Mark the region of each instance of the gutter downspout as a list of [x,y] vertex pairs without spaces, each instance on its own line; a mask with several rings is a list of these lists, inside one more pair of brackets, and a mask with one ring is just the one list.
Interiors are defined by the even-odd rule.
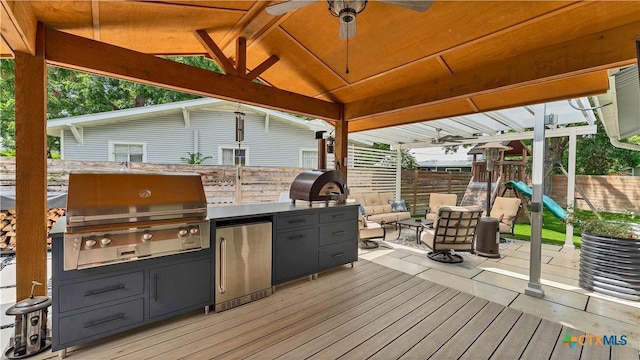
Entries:
[[610,143],[614,146],[620,148],[629,150],[640,151],[640,145],[633,144],[622,142],[616,138],[614,137],[609,137]]
[[[609,138],[611,144],[615,147],[630,150],[636,151],[640,151],[640,145],[633,144],[621,142],[618,137],[609,135],[611,133],[607,127],[607,123],[601,119],[604,119],[604,115],[601,108],[597,108],[598,118],[599,116],[600,121],[604,128],[606,133]],[[595,101],[598,106],[599,102],[596,96]]]

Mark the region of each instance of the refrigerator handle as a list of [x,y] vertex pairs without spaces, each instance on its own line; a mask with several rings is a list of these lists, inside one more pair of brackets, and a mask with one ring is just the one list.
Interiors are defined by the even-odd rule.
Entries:
[[220,277],[218,288],[219,292],[223,295],[226,291],[225,286],[225,280],[226,274],[225,270],[226,256],[226,240],[221,237],[220,240],[220,255],[218,260],[219,267],[219,271],[218,273]]

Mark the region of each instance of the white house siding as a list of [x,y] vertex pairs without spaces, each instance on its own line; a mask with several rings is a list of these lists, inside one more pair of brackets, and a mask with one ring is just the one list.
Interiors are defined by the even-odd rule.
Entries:
[[[296,126],[290,122],[286,122],[273,116],[270,117],[268,132],[265,131],[265,115],[246,112],[244,124],[245,128],[244,140],[241,145],[248,150],[248,166],[279,166],[296,167],[300,166],[300,148],[315,150],[317,146],[313,131],[306,127]],[[218,152],[220,147],[237,147],[239,143],[235,142],[235,116],[232,112],[228,113],[216,111],[200,110],[191,113],[191,126],[199,130],[199,149],[202,154],[213,157],[205,163],[210,164],[217,164]]]
[[68,160],[109,161],[109,142],[125,142],[146,143],[146,161],[152,163],[181,163],[180,157],[186,156],[187,152],[193,151],[193,129],[185,128],[182,114],[175,114],[143,119],[138,119],[129,121],[98,126],[87,127],[83,128],[83,145],[79,145],[69,130],[65,130],[64,147],[64,158]]
[[[96,126],[90,126],[83,129],[83,145],[79,145],[70,130],[64,130],[63,148],[64,160],[109,161],[109,142],[123,142],[146,143],[146,161],[150,163],[185,163],[179,158],[188,156],[187,152],[194,152],[194,130],[197,130],[197,150],[205,156],[212,156],[204,164],[218,165],[218,151],[220,147],[238,147],[235,137],[235,115],[232,111],[208,110],[201,109],[190,112],[190,127],[186,129],[182,112],[149,118],[132,120]],[[317,146],[313,130],[270,116],[268,132],[265,132],[265,115],[246,112],[245,119],[245,133],[242,147],[248,149],[248,166],[275,166],[300,167],[300,149],[315,150]]]

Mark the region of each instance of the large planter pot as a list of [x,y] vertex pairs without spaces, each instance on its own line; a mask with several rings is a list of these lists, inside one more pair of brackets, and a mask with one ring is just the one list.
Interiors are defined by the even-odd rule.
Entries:
[[628,300],[640,301],[640,240],[636,239],[606,237],[583,233],[580,260],[579,283],[582,288]]

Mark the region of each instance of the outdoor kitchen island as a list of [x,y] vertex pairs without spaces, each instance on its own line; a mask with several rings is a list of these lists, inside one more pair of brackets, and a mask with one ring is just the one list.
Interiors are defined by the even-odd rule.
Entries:
[[52,351],[62,350],[63,357],[66,348],[95,340],[201,308],[209,309],[215,302],[215,288],[214,283],[216,264],[214,246],[217,227],[237,225],[259,221],[272,223],[271,234],[264,234],[272,239],[271,268],[271,286],[304,277],[313,277],[320,272],[357,261],[358,228],[357,224],[358,204],[330,205],[315,202],[311,207],[307,203],[299,202],[295,205],[288,203],[272,203],[210,207],[206,209],[211,231],[211,246],[195,251],[146,259],[139,259],[83,269],[65,271],[63,242],[64,218],[52,230]]

